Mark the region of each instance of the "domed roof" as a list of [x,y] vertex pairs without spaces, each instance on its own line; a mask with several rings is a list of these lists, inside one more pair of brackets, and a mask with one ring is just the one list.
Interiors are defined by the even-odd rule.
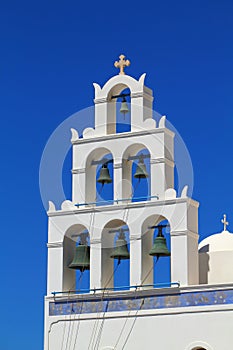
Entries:
[[208,252],[227,251],[233,251],[233,234],[229,232],[226,228],[229,224],[226,220],[226,216],[224,213],[224,219],[220,220],[224,225],[224,229],[221,233],[217,233],[210,236],[201,241],[198,248],[200,253]]

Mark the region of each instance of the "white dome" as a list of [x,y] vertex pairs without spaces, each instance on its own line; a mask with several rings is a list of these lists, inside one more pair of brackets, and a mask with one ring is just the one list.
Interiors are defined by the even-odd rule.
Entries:
[[202,241],[199,244],[198,248],[200,253],[203,252],[209,252],[228,251],[233,251],[233,234],[226,230],[219,233],[214,234],[206,238]]
[[201,284],[233,283],[233,272],[232,268],[233,262],[233,234],[226,229],[229,224],[226,219],[226,215],[224,213],[224,218],[220,221],[224,224],[223,231],[220,233],[214,234],[204,239],[199,245],[199,280]]

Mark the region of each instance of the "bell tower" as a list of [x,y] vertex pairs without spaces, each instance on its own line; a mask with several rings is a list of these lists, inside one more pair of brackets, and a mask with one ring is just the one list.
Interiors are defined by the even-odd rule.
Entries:
[[[130,313],[140,312],[144,309],[145,295],[155,296],[164,289],[153,281],[154,257],[161,260],[165,256],[170,256],[171,279],[165,287],[170,291],[180,287],[186,287],[198,284],[198,203],[187,196],[187,185],[179,197],[174,187],[174,133],[166,127],[166,116],[162,116],[157,123],[153,118],[153,91],[145,85],[145,73],[138,80],[126,74],[125,69],[129,70],[130,61],[121,55],[114,65],[120,72],[108,80],[103,87],[94,82],[95,127],[84,129],[82,138],[73,128],[71,141],[73,150],[72,173],[72,200],[63,202],[59,210],[50,202],[48,213],[48,260],[47,293],[45,300],[45,350],[70,349],[123,349],[125,338],[119,339],[114,331]],[[119,264],[124,260],[129,260],[129,285],[127,290],[114,287],[114,259]],[[116,133],[118,109],[116,99],[122,99],[121,111],[123,115],[130,113],[130,131],[120,133]],[[77,290],[76,269],[82,274],[91,271],[88,291]],[[97,186],[98,182],[102,187],[113,186],[113,199],[106,201],[97,201]],[[146,182],[150,183],[146,198],[133,197],[134,187],[134,179],[140,187]],[[170,227],[170,250],[168,249],[164,231],[166,227]],[[138,349],[136,337],[134,343],[128,342],[126,349]],[[145,310],[145,316],[149,314],[149,305]],[[154,229],[159,234],[153,239]],[[136,163],[136,170],[133,174],[133,163]],[[108,170],[112,167],[112,177]],[[166,225],[160,224],[166,220]]]

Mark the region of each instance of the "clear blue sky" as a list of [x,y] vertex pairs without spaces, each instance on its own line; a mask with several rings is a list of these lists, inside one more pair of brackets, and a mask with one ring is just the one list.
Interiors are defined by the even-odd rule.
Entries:
[[233,230],[233,171],[232,154],[233,110],[233,44],[233,2],[229,0],[175,1],[170,0],[141,2],[137,1],[111,2],[104,0],[99,2],[77,1],[13,1],[1,2],[0,21],[1,53],[0,57],[1,135],[1,252],[0,256],[1,276],[1,348],[5,350],[21,349],[28,350],[41,350],[43,339],[43,297],[46,287],[46,261],[47,217],[40,198],[38,176],[41,154],[49,136],[62,121],[72,114],[92,104],[93,94],[92,82],[103,83],[117,72],[112,63],[124,52],[132,63],[127,73],[138,78],[142,73],[147,72],[146,84],[154,90],[155,100],[154,107],[160,114],[165,114],[182,136],[191,154],[195,177],[193,197],[200,201],[200,232],[202,237],[221,230],[222,226],[220,222],[223,213],[227,213]]

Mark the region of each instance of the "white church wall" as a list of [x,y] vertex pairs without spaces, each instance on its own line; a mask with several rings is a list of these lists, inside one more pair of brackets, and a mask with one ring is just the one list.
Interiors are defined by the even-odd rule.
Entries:
[[185,350],[194,349],[201,346],[208,350],[230,350],[229,346],[233,341],[232,329],[231,325],[233,321],[233,312],[232,307],[225,306],[197,307],[193,308],[186,307],[162,310],[139,311],[119,312],[113,313],[109,312],[106,314],[102,313],[87,315],[69,315],[60,318],[53,316],[50,321],[48,336],[48,349],[53,349],[60,348],[62,344],[68,344],[68,348],[75,348],[85,350],[97,348],[102,349],[108,347],[118,350],[125,348],[128,350],[134,350],[141,349],[145,347],[150,350],[158,348],[162,349]]

